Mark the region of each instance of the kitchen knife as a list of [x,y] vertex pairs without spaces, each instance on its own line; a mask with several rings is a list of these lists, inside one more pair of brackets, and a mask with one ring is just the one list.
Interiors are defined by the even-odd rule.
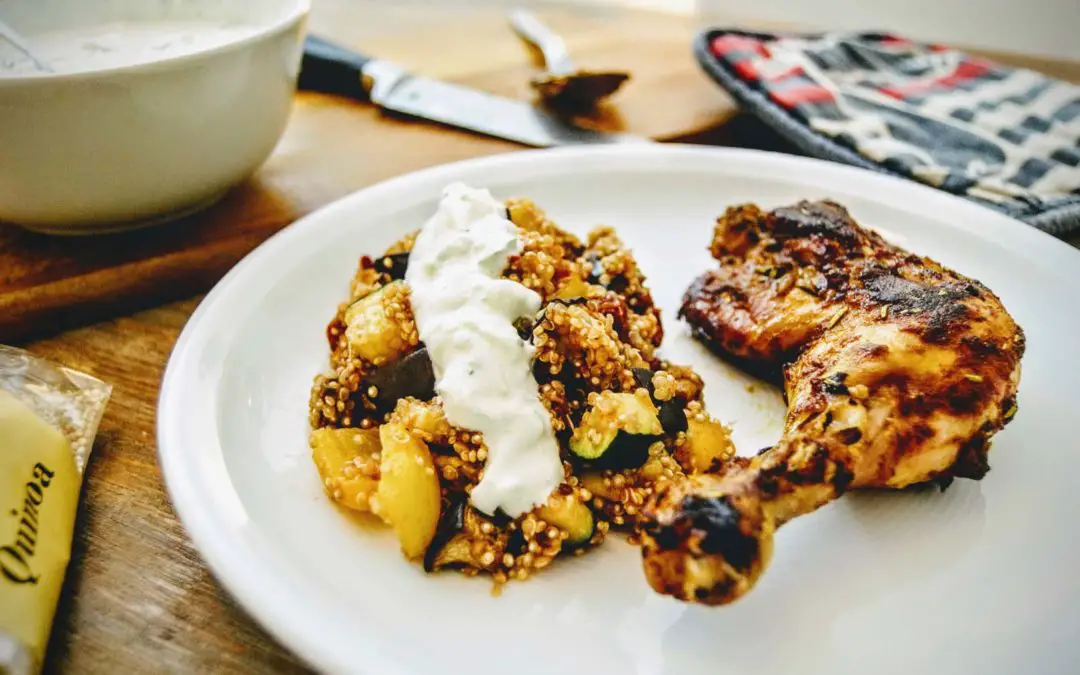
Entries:
[[362,101],[369,101],[386,110],[536,147],[633,142],[646,142],[644,138],[629,134],[601,132],[574,126],[528,102],[505,98],[461,86],[413,75],[394,63],[373,58],[314,36],[307,36],[298,85],[299,89],[345,96]]

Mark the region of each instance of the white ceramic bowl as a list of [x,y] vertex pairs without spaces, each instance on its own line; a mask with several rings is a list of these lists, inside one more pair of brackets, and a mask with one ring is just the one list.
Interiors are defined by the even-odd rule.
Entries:
[[29,40],[56,72],[39,73],[10,45],[0,39],[0,219],[44,232],[71,234],[110,231],[167,220],[209,205],[253,172],[268,157],[285,128],[298,73],[310,0],[172,0],[0,0],[0,18]]

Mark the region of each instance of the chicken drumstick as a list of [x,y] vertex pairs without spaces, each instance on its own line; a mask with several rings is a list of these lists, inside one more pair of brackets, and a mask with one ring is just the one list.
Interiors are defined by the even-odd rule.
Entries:
[[643,537],[644,566],[649,583],[659,592],[706,604],[725,604],[750,590],[769,561],[774,530],[792,518],[818,509],[852,487],[898,488],[929,481],[949,482],[955,477],[979,479],[986,473],[990,437],[1013,418],[1025,336],[994,294],[980,284],[925,258],[905,252],[856,224],[842,206],[821,200],[765,212],[752,204],[730,208],[718,220],[710,250],[721,266],[699,278],[688,290],[680,313],[702,339],[718,351],[760,371],[782,374],[788,409],[783,436],[775,446],[717,476],[703,475],[668,485],[646,509]]

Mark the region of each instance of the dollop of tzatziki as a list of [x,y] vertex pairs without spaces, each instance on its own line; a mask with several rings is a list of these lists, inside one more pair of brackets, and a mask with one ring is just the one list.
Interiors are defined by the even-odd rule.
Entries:
[[488,453],[482,480],[471,490],[471,503],[489,515],[500,509],[513,518],[543,503],[564,478],[557,442],[532,373],[533,349],[521,338],[513,324],[520,317],[534,317],[541,305],[540,295],[521,284],[501,277],[511,255],[521,252],[517,228],[508,218],[505,206],[493,198],[490,192],[456,183],[446,187],[436,213],[424,224],[411,251],[405,280],[410,289],[410,299],[420,338],[428,349],[436,379],[435,392],[441,397],[447,419],[454,425],[482,434]]

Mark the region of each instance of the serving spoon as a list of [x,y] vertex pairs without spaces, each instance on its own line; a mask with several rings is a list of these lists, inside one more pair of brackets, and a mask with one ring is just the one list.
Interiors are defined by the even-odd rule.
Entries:
[[1,19],[0,20],[0,37],[6,40],[30,59],[38,70],[49,73],[55,72],[42,59],[35,54],[28,41]]
[[546,72],[532,78],[530,84],[543,101],[556,108],[579,109],[591,109],[601,100],[613,94],[629,77],[628,73],[611,71],[592,72],[578,69],[572,61],[565,43],[561,37],[530,12],[521,9],[509,12],[509,22],[514,31],[525,43],[539,52],[543,59]]

